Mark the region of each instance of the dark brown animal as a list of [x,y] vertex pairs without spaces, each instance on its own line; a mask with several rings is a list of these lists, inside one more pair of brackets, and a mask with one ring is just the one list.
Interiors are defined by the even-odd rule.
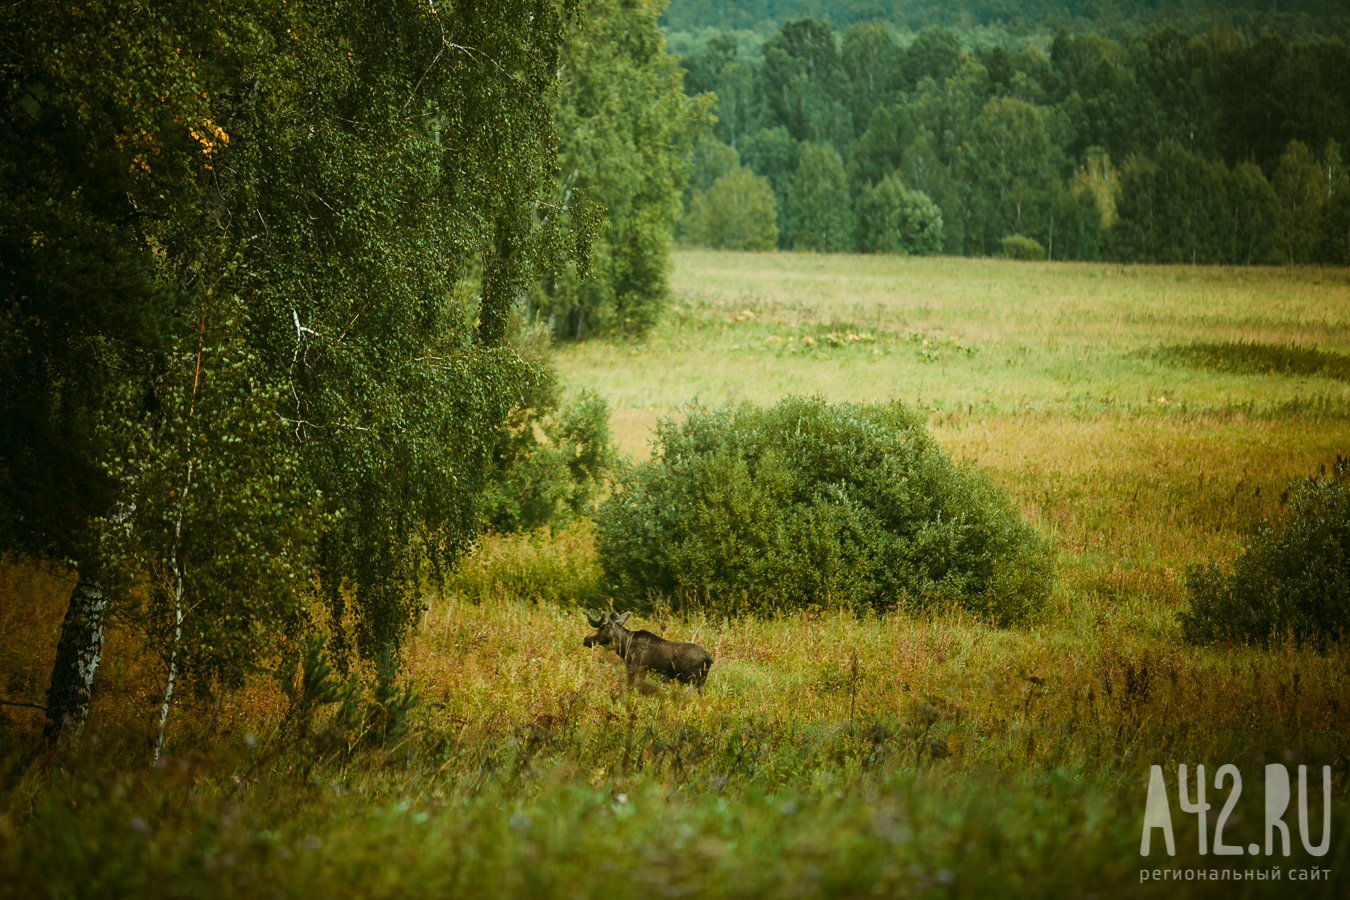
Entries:
[[585,647],[603,646],[614,650],[625,662],[630,688],[641,672],[650,671],[696,687],[701,694],[713,658],[703,647],[692,643],[668,641],[648,631],[631,631],[623,627],[631,613],[610,613],[607,619],[599,613],[586,612],[586,616],[591,626],[598,629],[583,640]]

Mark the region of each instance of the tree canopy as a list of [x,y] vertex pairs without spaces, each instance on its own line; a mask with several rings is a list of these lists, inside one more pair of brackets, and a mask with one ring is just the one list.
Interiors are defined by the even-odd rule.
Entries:
[[[1052,32],[1057,10],[1038,6],[1013,29],[1012,7],[982,7],[996,27],[951,29],[913,4],[810,4],[809,18],[793,18],[798,4],[727,4],[705,8],[687,0],[670,9],[671,24],[696,13],[712,25],[722,10],[758,11],[760,32],[721,32],[685,57],[687,90],[715,91],[721,116],[724,90],[732,97],[734,126],[715,130],[746,166],[773,186],[779,211],[779,248],[818,246],[817,225],[795,221],[798,215],[817,217],[831,204],[793,202],[791,185],[819,182],[820,148],[836,153],[849,179],[849,216],[876,219],[876,187],[889,177],[928,197],[942,213],[942,252],[992,256],[1009,237],[1021,236],[1040,246],[1049,258],[1208,263],[1346,262],[1336,191],[1347,181],[1340,150],[1350,139],[1350,51],[1334,35],[1336,18],[1328,14],[1291,29],[1292,43],[1229,10],[1209,9],[1188,19],[1157,9],[1131,30],[1092,34],[1082,17]],[[838,249],[876,249],[870,224]],[[1108,4],[1093,5],[1104,21],[1112,19]]]
[[276,639],[304,626],[317,590],[340,661],[396,649],[420,605],[420,575],[449,566],[466,547],[477,525],[475,495],[485,479],[498,425],[538,373],[502,343],[510,310],[543,273],[588,262],[593,218],[554,197],[557,136],[550,104],[572,3],[536,0],[482,6],[391,0],[376,3],[66,4],[40,1],[3,9],[5,113],[0,119],[0,281],[4,338],[0,340],[0,546],[67,560],[80,572],[47,700],[53,728],[83,719],[109,602],[124,602],[118,584],[147,584],[144,603],[127,607],[164,650],[168,702],[176,676],[202,688],[238,680]]

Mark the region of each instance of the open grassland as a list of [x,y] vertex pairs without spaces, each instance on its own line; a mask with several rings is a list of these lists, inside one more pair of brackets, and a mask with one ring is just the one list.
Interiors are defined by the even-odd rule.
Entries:
[[878,401],[899,399],[951,415],[1036,413],[1069,418],[1125,417],[1130,426],[1159,417],[1184,420],[1202,413],[1218,417],[1281,418],[1293,411],[1344,418],[1350,413],[1350,383],[1330,378],[1241,374],[1171,365],[1157,358],[1158,349],[1197,342],[1240,341],[1272,345],[1296,344],[1350,354],[1350,270],[1135,266],[1077,263],[1028,263],[996,260],[739,253],[694,251],[679,253],[672,283],[677,306],[647,342],[592,341],[563,348],[559,359],[573,386],[597,388],[611,400],[622,446],[641,454],[651,422],[687,401],[770,403],[787,393],[822,394],[832,400]]
[[[620,445],[641,457],[650,424],[688,400],[772,402],[787,393],[819,393],[831,400],[902,400],[928,408],[930,428],[951,453],[986,468],[1056,545],[1061,576],[1050,609],[1032,626],[1002,631],[958,613],[859,617],[820,612],[731,621],[657,603],[636,625],[706,646],[717,658],[703,696],[668,686],[628,692],[615,657],[580,646],[597,571],[591,527],[485,539],[444,593],[433,592],[406,669],[423,700],[393,740],[365,747],[358,733],[295,720],[286,697],[262,674],[215,701],[189,699],[171,722],[168,764],[147,767],[144,735],[122,723],[146,722],[160,673],[124,629],[114,634],[90,733],[76,748],[38,757],[30,750],[39,712],[9,708],[0,832],[0,880],[43,896],[728,896],[1139,897],[1344,896],[1350,863],[1350,652],[1292,646],[1194,648],[1178,639],[1187,563],[1231,560],[1253,523],[1281,513],[1284,484],[1350,451],[1350,386],[1335,376],[1338,355],[1350,353],[1350,274],[1342,270],[1240,270],[688,252],[677,256],[675,309],[646,341],[590,341],[558,351],[568,387],[594,387],[610,400]],[[1176,806],[1176,765],[1207,766],[1211,833],[1228,791],[1212,787],[1218,766],[1236,764],[1246,787],[1225,826],[1228,845],[1263,843],[1263,765],[1333,767],[1333,841],[1326,857],[1304,853],[1292,805],[1293,856],[1198,856],[1195,820]],[[0,670],[9,697],[39,698],[68,581],[14,565],[4,570]],[[1167,770],[1178,856],[1138,855],[1150,764]],[[1139,869],[1169,868],[1233,874],[1279,867],[1282,881],[1139,883]],[[1292,374],[1272,350],[1293,345],[1336,355]],[[1312,839],[1321,838],[1321,777],[1312,775]],[[1220,346],[1197,363],[1174,347]],[[1289,881],[1315,867],[1330,878]]]

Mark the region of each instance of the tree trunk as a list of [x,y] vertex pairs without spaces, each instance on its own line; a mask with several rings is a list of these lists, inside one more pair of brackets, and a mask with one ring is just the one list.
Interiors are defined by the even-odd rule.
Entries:
[[104,640],[104,617],[109,603],[96,565],[81,566],[78,582],[72,593],[64,620],[47,698],[47,722],[43,735],[49,740],[55,740],[63,729],[77,736],[82,730],[89,714],[94,676],[100,662]]

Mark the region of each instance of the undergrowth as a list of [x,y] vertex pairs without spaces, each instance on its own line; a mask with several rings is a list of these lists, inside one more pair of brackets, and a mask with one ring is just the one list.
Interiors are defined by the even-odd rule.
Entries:
[[1350,381],[1350,356],[1293,343],[1274,344],[1251,341],[1228,341],[1224,342],[1202,342],[1164,347],[1152,354],[1159,360],[1170,364],[1237,374],[1263,374],[1293,376],[1318,376],[1338,381]]

